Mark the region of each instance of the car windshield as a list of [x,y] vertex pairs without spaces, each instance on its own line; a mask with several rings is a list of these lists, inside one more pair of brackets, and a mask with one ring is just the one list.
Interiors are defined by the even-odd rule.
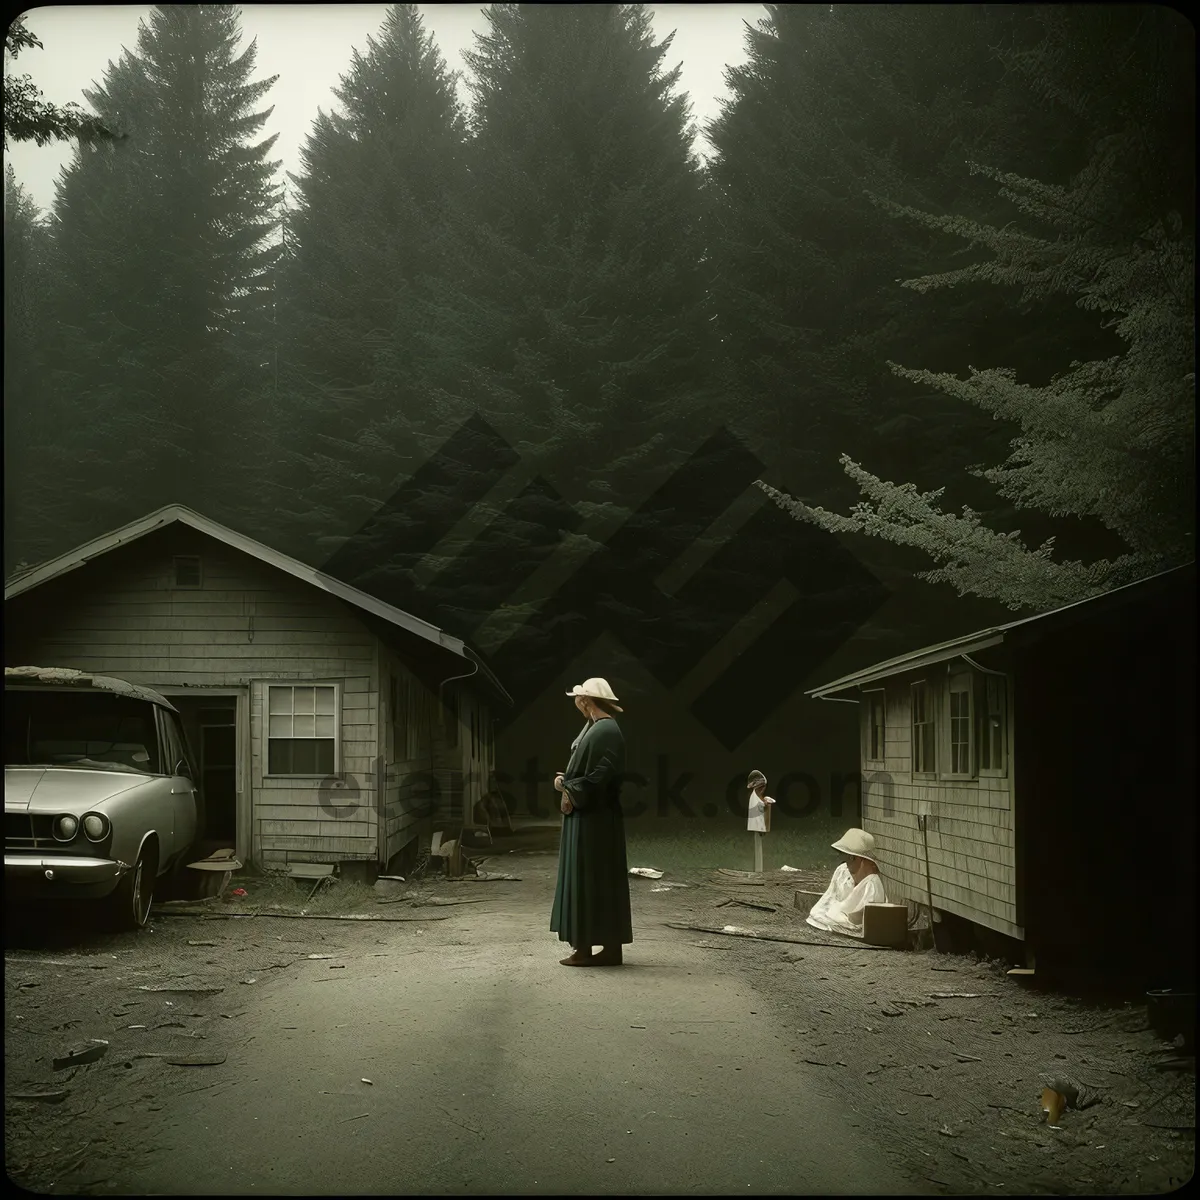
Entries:
[[107,693],[62,690],[46,691],[7,689],[4,704],[4,766],[57,766],[154,774],[160,771],[154,709],[150,702]]

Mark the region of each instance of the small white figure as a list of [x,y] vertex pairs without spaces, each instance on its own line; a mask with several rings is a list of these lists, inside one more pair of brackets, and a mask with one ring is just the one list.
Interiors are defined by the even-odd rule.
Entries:
[[748,777],[747,786],[749,790],[747,830],[755,834],[755,873],[763,873],[763,858],[762,837],[770,828],[770,807],[776,803],[774,799],[766,795],[767,778],[759,771],[753,770]]

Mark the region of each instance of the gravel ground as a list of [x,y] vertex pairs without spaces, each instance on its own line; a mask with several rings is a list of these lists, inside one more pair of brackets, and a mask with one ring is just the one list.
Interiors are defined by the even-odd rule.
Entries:
[[[932,1194],[1142,1194],[1172,1191],[1191,1178],[1194,1164],[1194,1059],[1186,1072],[1155,1069],[1167,1049],[1146,1026],[1145,1008],[1098,1006],[1030,990],[994,964],[956,956],[871,950],[817,934],[791,902],[797,879],[774,874],[764,886],[748,887],[699,872],[685,878],[633,879],[635,933],[671,923],[739,928],[826,944],[803,945],[681,930],[665,931],[703,956],[706,966],[744,981],[778,1031],[779,1052],[817,1072],[844,1109],[847,1124],[869,1131],[922,1190]],[[6,1163],[10,1179],[34,1192],[104,1192],[105,1183],[146,1146],[136,1131],[186,1093],[211,1090],[216,1105],[238,1104],[238,1082],[219,1060],[247,1044],[247,1026],[264,987],[281,988],[299,972],[340,971],[344,962],[485,942],[490,914],[528,915],[529,945],[544,950],[551,878],[544,858],[524,883],[432,882],[394,886],[387,903],[361,889],[344,893],[364,920],[284,919],[305,903],[247,881],[248,897],[210,903],[210,916],[157,915],[143,934],[105,935],[73,913],[8,914],[5,975]],[[1039,1122],[1041,1071],[1063,1072],[1099,1091],[1101,1104],[1064,1115],[1057,1130]],[[55,1070],[53,1059],[105,1039],[104,1055],[92,1063]],[[777,913],[718,903],[732,896],[777,906]],[[492,859],[487,868],[520,872],[521,857]],[[646,941],[626,950],[631,963],[654,951]],[[336,909],[336,888],[320,907]],[[466,899],[484,903],[442,905],[434,902]]]
[[[1007,964],[954,955],[861,949],[809,927],[794,904],[795,883],[776,873],[764,887],[730,886],[709,874],[691,876],[689,889],[645,896],[677,911],[666,919],[710,926],[731,925],[765,934],[840,943],[835,948],[696,934],[709,952],[718,953],[779,1007],[779,1016],[804,1042],[795,1052],[807,1063],[822,1063],[853,1119],[882,1130],[909,1170],[931,1190],[967,1194],[1145,1194],[1174,1191],[1194,1172],[1195,1058],[1186,1072],[1155,1067],[1178,1053],[1148,1028],[1144,1006],[1096,1004],[1039,991],[1006,976]],[[1066,1112],[1055,1129],[1040,1122],[1041,1072],[1063,1074],[1094,1089],[1102,1100],[1080,1112]],[[715,907],[729,897],[777,906],[774,914],[738,905]]]

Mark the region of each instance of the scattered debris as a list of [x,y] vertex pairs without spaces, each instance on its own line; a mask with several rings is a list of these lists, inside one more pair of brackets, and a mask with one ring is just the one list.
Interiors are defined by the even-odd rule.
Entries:
[[333,955],[325,954],[310,954],[307,956],[309,960],[328,960],[333,958]]
[[92,1039],[88,1046],[70,1050],[66,1056],[54,1059],[52,1065],[54,1070],[60,1070],[96,1062],[108,1052],[110,1042],[100,1039]]
[[226,1054],[218,1052],[207,1054],[165,1054],[159,1055],[166,1064],[179,1066],[197,1066],[220,1065],[226,1061]]
[[956,1052],[956,1057],[963,1062],[980,1062],[985,1061],[980,1057]]
[[214,947],[218,945],[217,942],[209,940],[188,940],[187,943],[190,946],[194,946],[198,947],[202,946],[207,947]]
[[373,1081],[370,1079],[365,1077],[360,1079],[360,1082],[369,1085],[373,1085]]
[[629,868],[629,875],[657,880],[662,878],[665,872],[657,869],[645,867]]
[[147,992],[177,994],[204,995],[220,993],[224,990],[223,986],[172,986],[138,985],[136,990]]
[[892,1016],[898,1016],[903,1014],[903,1010],[899,1008],[889,1005],[880,1009],[881,1015]]
[[1064,1096],[1053,1088],[1045,1087],[1041,1093],[1041,1112],[1042,1118],[1050,1127],[1056,1127],[1059,1119],[1066,1106],[1066,1100]]
[[705,926],[669,921],[663,925],[677,929],[705,933],[747,937],[765,941],[774,941],[802,945],[860,950],[887,950],[887,947],[873,946],[848,939],[846,942],[818,941],[750,931],[732,925],[721,927]]
[[971,998],[983,998],[991,994],[968,993],[948,992],[936,992],[927,994],[932,999]]
[[[1063,1098],[1063,1107],[1072,1110],[1083,1110],[1100,1102],[1101,1098],[1091,1087],[1065,1075],[1050,1073],[1042,1073],[1039,1078],[1045,1089],[1049,1089]],[[1043,1102],[1046,1095],[1043,1091]]]
[[49,1103],[58,1103],[65,1099],[69,1093],[69,1089],[59,1088],[35,1087],[13,1093],[14,1098],[20,1100],[37,1101]]

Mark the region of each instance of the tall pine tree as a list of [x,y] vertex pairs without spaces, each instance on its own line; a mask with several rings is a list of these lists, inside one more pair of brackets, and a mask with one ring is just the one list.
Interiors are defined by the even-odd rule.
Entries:
[[566,479],[575,499],[603,505],[636,488],[637,475],[687,450],[711,432],[709,311],[701,223],[703,196],[686,95],[678,90],[679,67],[667,67],[672,37],[656,43],[645,5],[491,5],[488,31],[466,57],[472,72],[474,142],[471,162],[479,230],[458,242],[465,248],[463,285],[473,307],[466,317],[479,352],[451,390],[492,417],[552,478]]
[[268,330],[275,194],[269,139],[254,141],[272,112],[256,107],[275,80],[254,80],[256,46],[242,47],[237,9],[229,5],[158,6],[139,30],[136,52],[126,52],[84,96],[103,120],[129,135],[117,144],[80,146],[60,178],[52,226],[54,241],[50,287],[51,404],[57,435],[52,446],[31,448],[57,462],[56,487],[44,497],[42,520],[51,523],[61,548],[167,503],[182,502],[227,520],[237,507],[254,454],[255,407]]
[[41,555],[36,543],[26,535],[30,526],[36,524],[36,500],[46,466],[26,451],[31,446],[48,443],[56,431],[48,424],[44,393],[45,272],[48,237],[43,217],[27,191],[17,181],[11,164],[4,171],[4,321],[5,569],[6,577],[23,559],[36,561]]
[[1039,102],[1015,84],[1001,56],[1002,47],[1031,45],[1038,33],[1034,19],[1015,6],[768,5],[765,19],[746,30],[747,62],[726,72],[731,96],[708,130],[715,152],[709,163],[715,194],[710,241],[716,272],[717,323],[736,384],[740,427],[812,496],[842,494],[835,453],[856,446],[902,461],[920,445],[921,468],[936,478],[947,464],[998,434],[983,421],[972,424],[935,395],[898,399],[884,363],[918,338],[938,364],[966,344],[978,358],[1019,341],[1025,362],[1044,360],[1048,341],[1043,320],[1012,318],[1004,325],[958,298],[933,310],[919,311],[896,291],[895,280],[953,262],[944,245],[921,230],[891,220],[870,200],[869,191],[926,209],[956,206],[982,219],[996,214],[995,198],[972,181],[962,164],[969,156],[997,162],[1006,169],[1039,169],[1083,145],[1077,127],[1039,115]]
[[426,418],[418,343],[425,279],[439,274],[445,253],[446,208],[463,203],[467,180],[464,155],[467,123],[456,94],[456,81],[412,4],[391,5],[378,36],[369,38],[365,53],[354,49],[350,67],[334,90],[339,110],[319,113],[301,153],[304,171],[294,177],[287,229],[289,252],[279,276],[281,336],[277,385],[272,385],[279,462],[267,481],[273,495],[266,511],[278,514],[273,535],[307,558],[320,554],[324,539],[347,535],[420,460],[411,430]]
[[1047,302],[1070,296],[1082,318],[1111,332],[1103,354],[1056,324],[1057,370],[1035,373],[985,359],[958,363],[956,372],[888,363],[893,374],[1005,421],[1018,430],[1007,459],[998,467],[972,470],[1023,514],[1083,517],[1109,530],[1118,550],[1085,560],[1056,557],[1053,537],[1038,542],[996,527],[967,506],[958,516],[937,504],[945,488],[922,492],[912,483],[896,486],[843,455],[841,463],[864,497],[846,517],[762,485],[792,515],[838,532],[865,533],[918,551],[937,565],[922,577],[1020,609],[1046,610],[1194,558],[1194,163],[1179,147],[1194,141],[1194,54],[1176,15],[1165,9],[1116,9],[1042,13],[1043,41],[1008,58],[1035,98],[1079,120],[1095,139],[1090,162],[1063,187],[981,165],[970,169],[996,183],[1014,218],[1002,228],[961,215],[939,216],[877,196],[880,212],[967,241],[974,262],[907,280],[905,286],[923,294],[989,281],[1044,316]]
[[[534,481],[491,531],[491,562],[468,569],[457,557],[463,542],[443,542],[441,558],[420,563],[431,543],[452,530],[462,513],[448,502],[441,517],[427,495],[417,531],[411,502],[380,511],[333,563],[360,586],[471,637],[483,622],[509,621],[509,630],[538,607],[538,601],[509,609],[496,570],[512,589],[534,572],[553,548],[551,525],[593,519],[568,546],[582,556],[597,544],[587,536],[617,524],[645,492],[647,477],[668,470],[714,431],[714,360],[701,220],[704,197],[685,96],[677,91],[678,69],[665,69],[670,40],[655,42],[647,9],[639,5],[494,5],[487,10],[489,29],[468,57],[473,100],[464,193],[449,189],[419,277],[406,276],[395,328],[374,361],[381,416],[338,452],[343,465],[321,464],[346,495],[380,483],[399,462],[410,471],[478,414],[507,440]],[[426,588],[417,583],[426,570],[433,578]]]

